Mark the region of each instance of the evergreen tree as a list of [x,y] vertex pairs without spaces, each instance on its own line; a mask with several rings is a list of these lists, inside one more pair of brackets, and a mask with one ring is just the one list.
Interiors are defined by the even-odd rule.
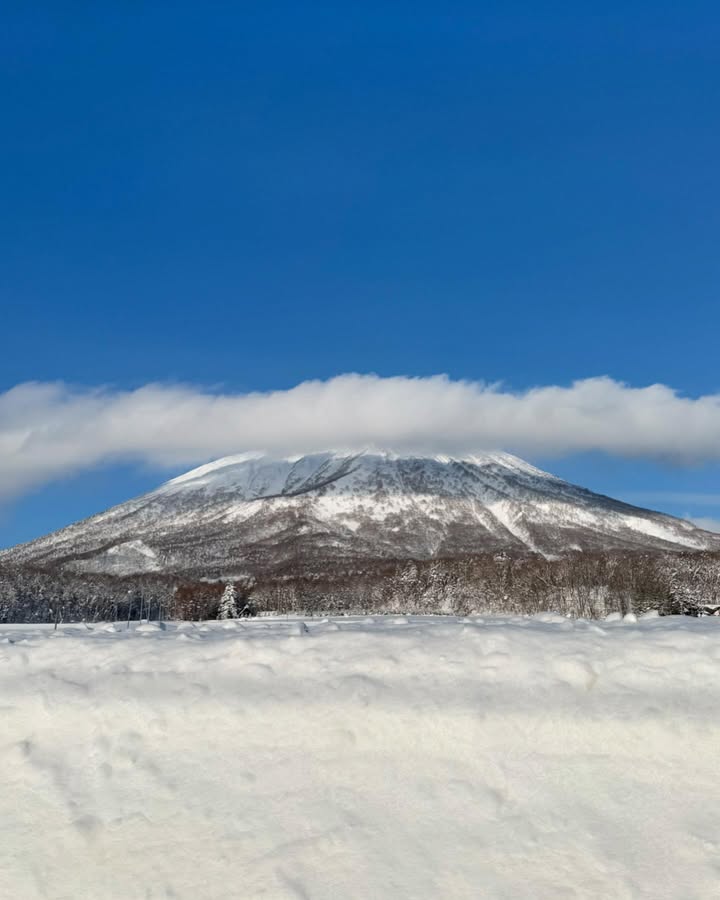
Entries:
[[226,586],[220,601],[218,616],[219,619],[225,619],[238,618],[237,599],[237,591],[232,583],[228,583]]

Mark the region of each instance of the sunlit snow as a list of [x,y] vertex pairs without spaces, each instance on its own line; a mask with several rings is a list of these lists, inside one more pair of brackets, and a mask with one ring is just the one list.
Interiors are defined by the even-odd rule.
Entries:
[[0,793],[0,868],[3,897],[108,900],[112,898],[311,898],[317,900],[344,898],[708,898],[716,896],[720,877],[718,748],[720,744],[720,620],[669,617],[588,622],[547,615],[536,618],[412,618],[264,619],[207,623],[70,626],[0,626],[3,789]]
[[204,573],[230,556],[236,563],[259,554],[266,561],[274,555],[284,565],[283,551],[276,549],[291,534],[309,534],[306,546],[322,559],[326,541],[334,543],[348,559],[425,558],[502,551],[556,556],[574,545],[587,550],[714,549],[720,547],[718,535],[707,533],[682,520],[627,505],[577,487],[540,470],[509,454],[497,452],[454,459],[442,456],[414,457],[376,451],[353,454],[330,452],[281,459],[255,454],[227,457],[188,472],[145,495],[28,544],[0,553],[0,559],[8,562],[46,566],[55,563],[74,571],[126,574],[155,571]]

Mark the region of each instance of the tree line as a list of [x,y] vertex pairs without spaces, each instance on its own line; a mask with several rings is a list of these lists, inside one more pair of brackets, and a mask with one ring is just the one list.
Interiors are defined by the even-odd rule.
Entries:
[[259,572],[211,581],[179,575],[149,575],[122,577],[13,566],[0,567],[0,622],[131,621],[144,618],[203,620],[222,616],[221,602],[229,582],[235,593],[237,608],[261,614],[448,614],[457,615],[502,613],[529,614],[547,611],[588,618],[600,618],[612,612],[642,613],[655,608],[661,615],[720,611],[720,553],[600,553],[572,555],[556,559],[483,555],[457,559],[365,561],[330,568],[315,564],[266,573]]

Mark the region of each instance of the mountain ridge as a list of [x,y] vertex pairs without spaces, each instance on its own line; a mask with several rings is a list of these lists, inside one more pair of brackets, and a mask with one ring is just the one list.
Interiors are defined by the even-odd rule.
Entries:
[[231,568],[276,570],[289,565],[329,565],[339,560],[378,558],[429,558],[491,552],[537,553],[548,557],[571,552],[615,550],[720,550],[720,536],[665,514],[636,507],[567,482],[507,453],[496,451],[459,457],[447,455],[407,455],[373,449],[360,452],[334,451],[285,457],[251,453],[221,458],[169,480],[151,492],[28,543],[0,552],[0,562],[49,566],[89,573],[189,572],[213,577]]

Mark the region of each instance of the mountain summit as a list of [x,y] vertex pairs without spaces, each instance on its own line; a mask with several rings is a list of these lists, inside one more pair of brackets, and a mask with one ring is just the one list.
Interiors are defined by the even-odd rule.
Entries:
[[485,552],[536,553],[551,556],[575,551],[720,549],[720,537],[674,517],[638,508],[565,482],[507,453],[496,452],[459,458],[444,456],[407,456],[370,450],[361,454],[327,452],[282,459],[251,454],[220,459],[173,479],[152,492],[42,538],[0,553],[0,561],[62,567],[71,571],[113,573],[161,572],[216,576],[223,573],[368,559],[460,556]]

